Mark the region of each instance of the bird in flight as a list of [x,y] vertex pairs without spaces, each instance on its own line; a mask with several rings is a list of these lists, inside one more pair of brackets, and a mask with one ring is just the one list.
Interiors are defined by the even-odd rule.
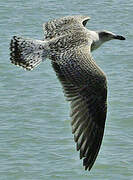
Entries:
[[91,18],[87,16],[78,15],[76,16],[68,16],[53,20],[49,21],[43,25],[43,27],[45,34],[44,40],[37,40],[15,36],[11,39],[10,48],[11,52],[10,55],[10,59],[13,64],[20,66],[28,70],[32,70],[43,61],[50,58],[53,69],[54,69],[59,80],[61,82],[66,99],[70,102],[71,110],[70,114],[71,118],[72,133],[74,134],[74,138],[77,147],[77,151],[80,151],[80,159],[84,158],[83,159],[83,166],[85,166],[85,170],[90,170],[94,163],[98,154],[102,141],[104,132],[107,109],[107,82],[106,77],[104,73],[96,63],[92,56],[91,52],[97,49],[105,42],[115,39],[121,40],[125,40],[124,36],[117,35],[111,32],[103,30],[101,31],[93,31],[89,30],[85,27],[87,22]]

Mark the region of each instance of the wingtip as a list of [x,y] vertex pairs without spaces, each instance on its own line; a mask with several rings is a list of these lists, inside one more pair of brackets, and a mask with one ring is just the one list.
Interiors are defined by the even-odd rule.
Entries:
[[85,166],[85,171],[88,171],[86,170],[90,171],[92,167],[93,166],[87,166],[89,165]]

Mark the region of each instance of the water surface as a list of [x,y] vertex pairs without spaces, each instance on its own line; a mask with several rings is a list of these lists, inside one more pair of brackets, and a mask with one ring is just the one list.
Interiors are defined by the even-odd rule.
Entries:
[[[0,31],[0,37],[1,41],[0,46],[0,118],[0,180],[8,180],[6,179],[14,180],[79,180],[132,180],[133,178],[133,79],[133,25],[132,21],[133,13],[133,0],[124,1],[120,0],[115,1],[103,0],[85,1],[75,0],[71,1],[47,0],[28,0],[30,1],[23,0],[19,1],[1,0],[0,5],[0,22],[1,26]],[[93,30],[106,29],[115,33],[126,36],[127,41],[113,41],[106,44],[100,49],[93,54],[97,62],[107,75],[108,79],[108,113],[106,125],[105,134],[99,155],[94,166],[90,172],[84,170],[82,166],[82,162],[79,158],[79,153],[77,153],[71,132],[69,113],[69,106],[64,97],[61,86],[52,68],[49,59],[31,72],[27,72],[20,68],[14,66],[10,64],[9,49],[9,44],[10,40],[13,35],[22,35],[28,37],[42,39],[43,35],[42,24],[51,19],[67,15],[73,15],[75,14],[90,15],[92,19],[88,22],[87,27]]]

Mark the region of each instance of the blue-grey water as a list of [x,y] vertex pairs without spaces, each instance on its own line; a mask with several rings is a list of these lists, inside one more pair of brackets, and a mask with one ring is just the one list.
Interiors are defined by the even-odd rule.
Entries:
[[[124,1],[120,0],[95,0],[91,1],[87,0],[27,0],[1,0],[0,3],[0,180],[87,180],[133,180],[133,0]],[[105,29],[117,33],[126,37],[126,41],[112,41],[107,43],[93,54],[97,63],[104,71],[108,78],[108,113],[104,137],[100,152],[94,166],[90,172],[83,170],[82,162],[79,158],[79,154],[76,149],[71,132],[69,113],[69,105],[64,98],[61,86],[52,68],[49,59],[34,70],[29,72],[10,64],[9,47],[10,40],[13,35],[19,35],[32,38],[43,39],[43,33],[42,24],[51,19],[73,14],[89,15],[92,19],[88,22],[87,27],[93,30]]]

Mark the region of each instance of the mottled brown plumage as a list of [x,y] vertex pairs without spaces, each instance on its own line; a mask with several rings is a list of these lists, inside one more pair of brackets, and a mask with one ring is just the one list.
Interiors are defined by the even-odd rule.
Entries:
[[21,66],[29,70],[33,69],[36,66],[43,60],[47,58],[51,60],[52,65],[63,87],[64,94],[69,102],[70,100],[71,112],[71,118],[72,132],[74,135],[74,139],[77,145],[77,150],[80,151],[80,158],[83,159],[83,164],[86,170],[90,170],[92,167],[95,161],[99,151],[103,137],[106,117],[107,109],[107,84],[106,77],[104,73],[96,64],[91,55],[91,51],[96,49],[103,43],[112,39],[117,39],[124,40],[124,37],[116,35],[110,32],[106,31],[99,32],[91,31],[85,28],[86,23],[90,18],[86,16],[68,16],[45,23],[43,27],[45,32],[45,39],[41,41],[17,37],[13,37],[11,41],[11,61],[13,64]]

